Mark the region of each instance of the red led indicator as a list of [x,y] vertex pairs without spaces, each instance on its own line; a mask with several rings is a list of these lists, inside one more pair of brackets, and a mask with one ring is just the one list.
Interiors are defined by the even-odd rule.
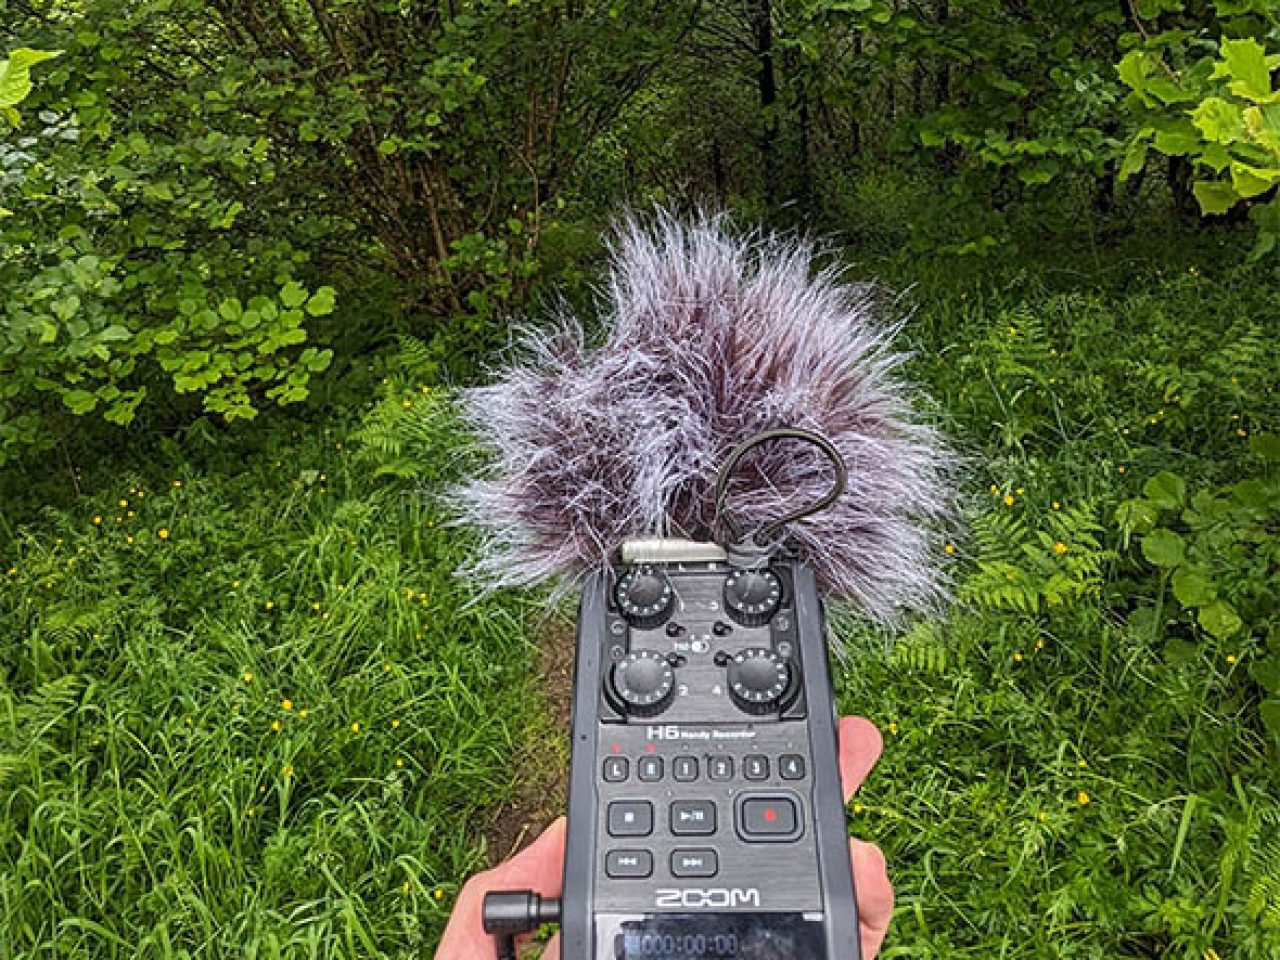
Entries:
[[617,743],[613,743],[611,746],[612,751],[615,753],[621,752],[621,744]]
[[765,820],[771,822],[777,819],[777,815],[776,811],[772,808],[767,808],[764,814]]
[[656,748],[654,744],[648,744],[646,747],[646,752],[651,753],[655,752]]

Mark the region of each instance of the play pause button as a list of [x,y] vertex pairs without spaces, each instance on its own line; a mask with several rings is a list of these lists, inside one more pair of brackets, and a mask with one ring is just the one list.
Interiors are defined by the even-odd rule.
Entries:
[[639,878],[647,878],[652,874],[653,866],[653,858],[651,852],[643,850],[614,850],[607,853],[606,864],[606,872],[609,877],[618,879]]
[[716,875],[718,868],[717,854],[714,850],[708,849],[675,850],[671,856],[671,871],[673,876],[678,877],[708,878]]
[[672,833],[678,835],[708,835],[714,833],[716,828],[716,814],[714,802],[705,800],[693,800],[672,802],[670,812]]

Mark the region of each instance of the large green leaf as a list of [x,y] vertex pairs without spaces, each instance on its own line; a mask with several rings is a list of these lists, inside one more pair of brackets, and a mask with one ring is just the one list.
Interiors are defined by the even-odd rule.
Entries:
[[1203,606],[1199,610],[1198,621],[1205,630],[1219,638],[1227,638],[1238,632],[1244,624],[1232,606],[1226,601],[1219,599]]
[[1270,101],[1272,92],[1270,76],[1264,48],[1253,38],[1233,40],[1224,40],[1222,44],[1222,55],[1232,80],[1229,85],[1232,92],[1245,98],[1261,102]]
[[0,62],[0,108],[12,108],[23,101],[32,91],[31,67],[39,63],[59,56],[61,51],[43,51],[26,48],[20,48],[11,52],[8,59]]
[[1145,482],[1143,489],[1146,497],[1159,508],[1163,510],[1178,510],[1184,505],[1186,497],[1186,482],[1180,477],[1168,471],[1162,471]]
[[1175,571],[1172,580],[1173,594],[1184,607],[1198,607],[1209,603],[1215,599],[1216,590],[1212,582],[1201,572],[1185,567],[1181,567]]
[[1158,528],[1145,536],[1142,541],[1142,552],[1147,560],[1158,567],[1173,568],[1182,563],[1185,558],[1185,540],[1175,532],[1164,528]]
[[1213,215],[1226,213],[1241,197],[1232,184],[1224,181],[1199,181],[1193,185],[1193,191],[1199,203],[1203,213]]
[[1223,144],[1231,144],[1241,139],[1245,131],[1245,123],[1242,108],[1220,97],[1207,97],[1195,110],[1192,115],[1192,121],[1196,127],[1207,140]]

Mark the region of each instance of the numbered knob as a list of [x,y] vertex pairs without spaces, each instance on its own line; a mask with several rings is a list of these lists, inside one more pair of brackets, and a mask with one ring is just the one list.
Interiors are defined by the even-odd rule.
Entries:
[[779,578],[773,571],[766,569],[756,570],[738,569],[731,572],[726,579],[723,592],[725,608],[733,619],[744,626],[761,626],[767,623],[781,604],[782,590]]
[[655,650],[640,649],[631,652],[613,666],[612,677],[613,689],[624,710],[630,714],[641,716],[653,716],[663,711],[670,704],[675,682],[674,670],[666,657]]
[[626,619],[635,627],[645,629],[661,625],[670,614],[674,604],[674,592],[671,582],[665,574],[647,565],[632,568],[619,579],[615,587],[615,600]]
[[728,660],[728,684],[734,702],[744,711],[755,714],[767,714],[778,708],[790,684],[791,676],[790,666],[772,650],[753,648],[738,652]]

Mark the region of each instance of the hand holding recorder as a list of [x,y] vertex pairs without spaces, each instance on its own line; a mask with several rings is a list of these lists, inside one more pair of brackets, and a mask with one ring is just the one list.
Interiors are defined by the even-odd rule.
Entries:
[[[527,888],[544,897],[558,897],[562,894],[565,845],[565,819],[559,818],[534,843],[509,860],[470,879],[461,892],[434,960],[475,960],[492,955],[492,938],[482,930],[482,907],[487,892]],[[893,910],[894,896],[883,855],[875,844],[851,839],[849,848],[857,896],[862,957],[867,960],[875,958],[887,932]],[[840,720],[839,732],[841,780],[846,802],[859,788],[881,754],[882,739],[878,730],[868,721],[859,717],[845,717]],[[561,960],[558,934],[551,940],[541,960]]]

